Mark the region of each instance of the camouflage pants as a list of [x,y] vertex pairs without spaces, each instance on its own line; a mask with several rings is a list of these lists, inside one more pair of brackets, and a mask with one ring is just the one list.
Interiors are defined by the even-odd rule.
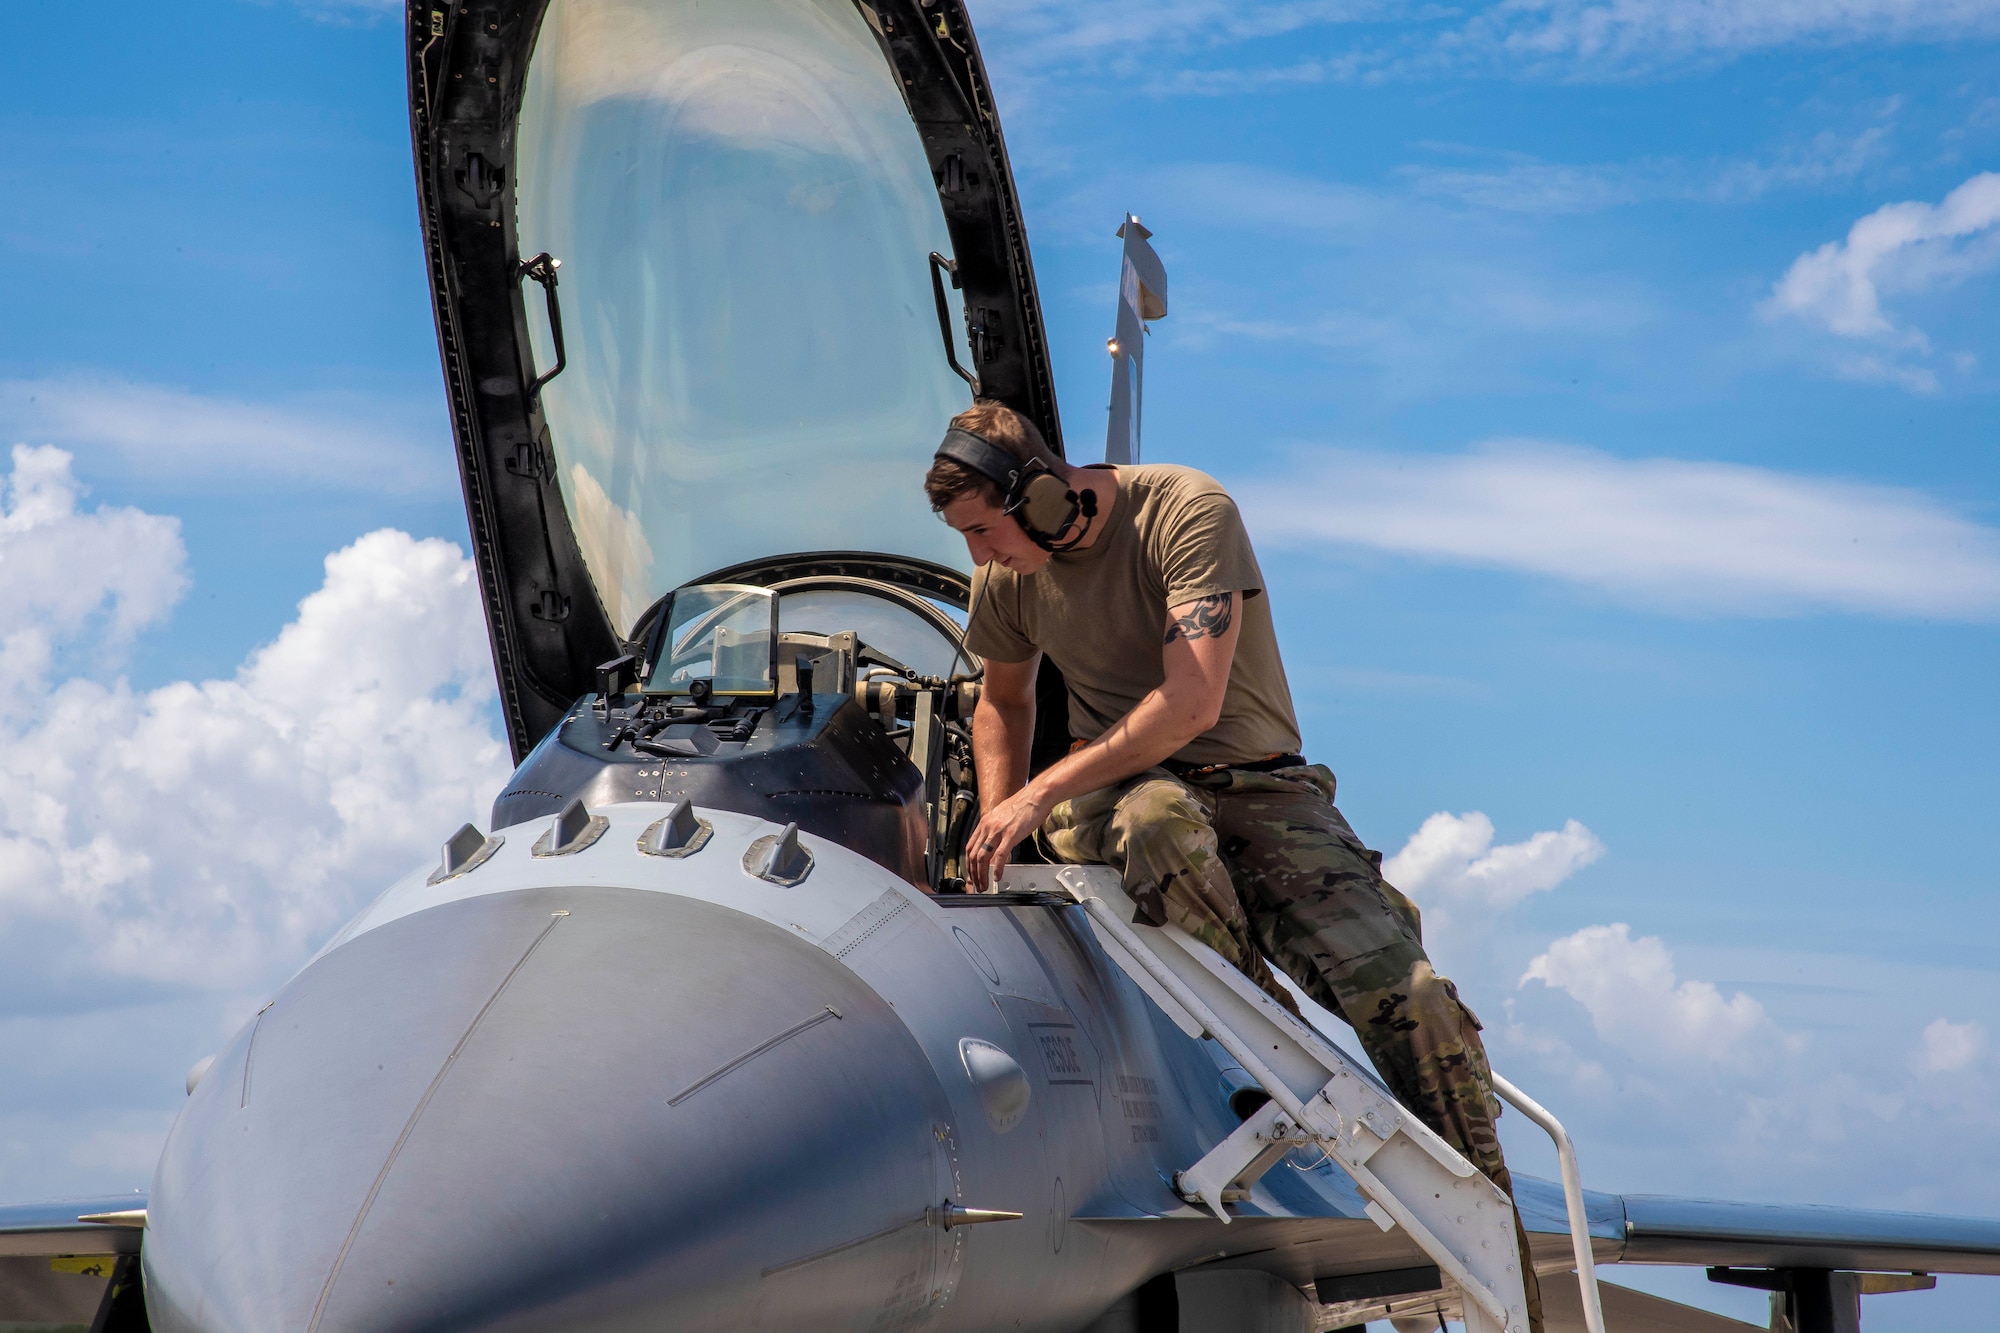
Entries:
[[[1422,946],[1419,909],[1380,875],[1380,854],[1366,848],[1334,805],[1335,777],[1322,765],[1265,772],[1231,769],[1181,779],[1160,768],[1058,805],[1043,826],[1044,839],[1060,860],[1113,865],[1148,924],[1173,923],[1217,951],[1288,1008],[1297,1009],[1264,961],[1274,961],[1308,996],[1349,1023],[1395,1097],[1511,1196],[1511,1183],[1494,1126],[1499,1109],[1476,1017],[1463,1005],[1452,983],[1435,972]],[[1538,1288],[1530,1265],[1526,1269],[1531,1321],[1541,1327]]]

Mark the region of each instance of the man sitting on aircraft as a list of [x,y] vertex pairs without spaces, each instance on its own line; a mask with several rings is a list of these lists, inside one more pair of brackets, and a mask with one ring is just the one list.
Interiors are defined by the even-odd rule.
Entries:
[[[1208,475],[1176,465],[1070,467],[1054,454],[1030,421],[1001,403],[981,402],[955,417],[924,483],[933,508],[963,536],[976,566],[967,647],[985,659],[984,688],[974,717],[974,754],[983,813],[966,850],[968,888],[990,889],[1015,846],[1039,833],[1061,860],[1112,865],[1149,924],[1174,923],[1231,961],[1281,1003],[1297,1008],[1266,967],[1271,958],[1312,998],[1350,1023],[1395,1096],[1506,1192],[1512,1188],[1494,1127],[1498,1109],[1477,1020],[1426,957],[1417,907],[1380,875],[1380,853],[1367,849],[1334,805],[1335,775],[1305,758],[1259,566],[1233,499]],[[1045,652],[1067,680],[1072,752],[1030,779],[1036,672]],[[1539,1330],[1540,1304],[1532,1267],[1525,1267],[1530,1314]]]

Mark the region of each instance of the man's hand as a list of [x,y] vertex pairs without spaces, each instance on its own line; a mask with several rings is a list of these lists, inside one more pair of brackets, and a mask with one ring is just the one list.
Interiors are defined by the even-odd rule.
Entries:
[[984,812],[968,844],[966,862],[966,887],[969,892],[990,892],[996,890],[998,879],[1005,867],[1013,848],[1033,835],[1047,817],[1055,802],[1041,798],[1031,784],[1020,789],[993,808]]
[[[1047,815],[1047,807],[1034,814],[1036,799],[1024,796],[1035,717],[1035,685],[1041,661],[1040,654],[1020,664],[986,660],[983,687],[973,720],[973,748],[982,815],[967,844],[963,870],[968,891],[988,891],[1013,849]],[[994,820],[1006,810],[1009,830],[1025,819],[1031,822],[1005,842]]]

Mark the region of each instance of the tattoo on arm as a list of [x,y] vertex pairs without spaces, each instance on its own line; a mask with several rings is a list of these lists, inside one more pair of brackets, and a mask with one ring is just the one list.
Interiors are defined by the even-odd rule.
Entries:
[[1166,632],[1164,643],[1170,644],[1179,639],[1195,640],[1207,637],[1217,637],[1227,632],[1233,619],[1234,592],[1205,596],[1194,602],[1187,613],[1175,619]]

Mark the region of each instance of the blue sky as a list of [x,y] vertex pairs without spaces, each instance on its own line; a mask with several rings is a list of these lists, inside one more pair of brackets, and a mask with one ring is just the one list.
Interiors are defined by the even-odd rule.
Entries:
[[[1504,1068],[1573,1122],[1592,1182],[1610,1188],[2000,1213],[2000,1177],[1981,1152],[1997,1127],[1994,810],[2000,802],[2000,461],[2000,182],[1999,5],[1979,0],[1520,0],[1494,5],[1115,3],[991,0],[976,5],[1033,242],[1072,455],[1097,447],[1121,209],[1142,215],[1170,272],[1172,305],[1149,345],[1146,458],[1202,466],[1239,490],[1261,546],[1310,749],[1341,775],[1343,810],[1405,868]],[[397,21],[382,5],[191,0],[99,6],[86,39],[58,7],[10,6],[0,18],[0,443],[60,448],[14,464],[1,557],[54,578],[0,595],[0,816],[19,873],[0,872],[0,1198],[142,1185],[184,1072],[359,901],[478,807],[498,762],[461,561],[430,538],[464,546],[414,214]],[[1870,1328],[1978,1328],[1992,1290],[1965,1279],[1930,1295],[1873,1298]],[[194,742],[238,703],[265,720],[252,750],[314,779],[280,792]],[[192,860],[222,818],[253,848],[303,836],[324,864],[301,882],[274,850]],[[214,797],[126,810],[119,792],[198,789]],[[370,663],[336,708],[298,700]],[[1745,1298],[1695,1283],[1673,1290],[1746,1315]],[[372,727],[395,738],[376,751],[332,739]],[[96,827],[144,842],[139,870]]]

